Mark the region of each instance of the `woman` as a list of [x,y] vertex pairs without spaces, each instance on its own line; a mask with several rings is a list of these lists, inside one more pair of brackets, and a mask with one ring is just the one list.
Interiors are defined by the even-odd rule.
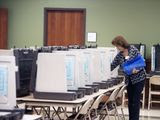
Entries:
[[[127,86],[128,102],[129,116],[129,120],[139,120],[140,104],[140,96],[144,86],[145,82],[146,75],[145,70],[143,67],[142,69],[138,70],[137,69],[133,69],[132,73],[133,74],[129,75],[125,73],[124,72],[125,76],[125,83]],[[112,41],[112,45],[113,45],[117,48],[119,52],[114,59],[111,65],[111,70],[115,69],[119,64],[121,66],[125,61],[130,60],[134,58],[139,54],[140,54],[137,48],[136,49],[133,45],[129,45],[127,41],[121,36],[116,36]]]

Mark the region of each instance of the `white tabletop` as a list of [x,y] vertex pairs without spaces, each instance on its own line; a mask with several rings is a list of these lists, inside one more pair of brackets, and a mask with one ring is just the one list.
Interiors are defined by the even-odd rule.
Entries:
[[0,112],[0,116],[4,116],[10,114],[12,112]]
[[101,89],[97,92],[92,94],[93,95],[86,95],[82,98],[77,99],[72,101],[59,100],[55,100],[39,99],[35,99],[33,96],[33,95],[28,96],[24,97],[17,98],[17,101],[21,101],[27,104],[28,105],[41,105],[39,104],[43,105],[41,104],[48,105],[46,104],[51,105],[55,105],[64,107],[67,106],[72,106],[70,107],[74,106],[79,105],[83,103],[90,98],[94,98],[100,95],[101,94],[102,94],[115,89],[115,88],[120,87],[124,85],[124,83],[120,83],[122,84],[116,85],[107,89]]
[[37,120],[41,118],[41,116],[39,115],[27,115],[25,114],[22,119],[23,120]]

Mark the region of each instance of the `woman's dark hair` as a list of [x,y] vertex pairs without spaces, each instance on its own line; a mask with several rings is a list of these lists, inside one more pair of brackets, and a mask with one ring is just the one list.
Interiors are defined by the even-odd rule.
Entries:
[[112,41],[112,45],[116,46],[120,46],[127,49],[129,48],[129,44],[128,43],[123,36],[116,36]]

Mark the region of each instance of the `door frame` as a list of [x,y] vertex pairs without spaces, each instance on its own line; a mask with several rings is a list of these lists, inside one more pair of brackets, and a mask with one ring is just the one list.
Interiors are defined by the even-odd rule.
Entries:
[[48,8],[44,8],[44,31],[43,35],[44,33],[43,44],[45,46],[47,46],[47,40],[48,40],[47,36],[47,32],[48,18],[48,13],[47,15],[48,11],[56,11],[54,10],[63,11],[79,11],[83,12],[84,18],[84,31],[83,42],[82,40],[83,44],[84,45],[85,45],[85,41],[86,27],[86,8],[50,8],[46,7]]

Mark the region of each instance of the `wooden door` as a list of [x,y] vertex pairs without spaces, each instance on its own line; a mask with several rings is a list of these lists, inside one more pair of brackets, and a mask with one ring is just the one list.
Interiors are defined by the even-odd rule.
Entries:
[[45,22],[44,41],[44,45],[52,46],[55,45],[65,46],[70,45],[84,45],[85,43],[85,9],[45,9]]
[[4,8],[0,8],[0,49],[6,49],[7,47],[7,36],[8,28],[7,30],[8,26],[8,10]]

